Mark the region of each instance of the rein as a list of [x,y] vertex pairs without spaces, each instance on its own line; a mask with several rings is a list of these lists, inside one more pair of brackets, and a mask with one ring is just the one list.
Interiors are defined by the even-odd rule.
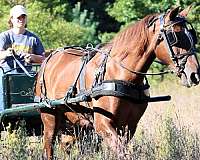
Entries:
[[24,72],[28,77],[35,77],[35,75],[31,75],[27,70],[15,56],[13,52],[12,55],[14,59],[14,60]]
[[117,61],[114,59],[113,58],[110,54],[99,49],[95,48],[91,47],[93,46],[88,47],[87,45],[86,49],[92,50],[98,52],[102,54],[107,54],[107,57],[108,55],[111,59],[113,61],[117,64],[118,64],[124,69],[130,72],[131,73],[138,75],[142,75],[144,76],[148,75],[146,76],[153,75],[162,75],[170,73],[174,73],[173,72],[172,70],[167,70],[162,72],[152,73],[148,73],[144,72],[134,71],[128,68],[121,62]]

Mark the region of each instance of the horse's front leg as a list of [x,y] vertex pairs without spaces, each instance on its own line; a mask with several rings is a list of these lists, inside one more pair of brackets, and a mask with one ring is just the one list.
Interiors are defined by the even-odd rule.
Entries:
[[94,123],[95,131],[103,137],[103,138],[110,147],[115,150],[119,147],[117,146],[120,145],[120,141],[119,139],[116,131],[112,124],[112,119],[111,121],[108,117],[107,119],[104,115],[98,113],[94,113]]
[[44,142],[43,159],[52,160],[53,158],[53,146],[54,144],[55,134],[56,120],[55,115],[47,113],[41,113],[41,117],[44,127],[44,132],[43,130],[44,135],[43,138]]
[[123,157],[125,153],[125,149],[119,137],[116,129],[119,127],[116,121],[118,118],[117,113],[119,109],[120,100],[118,98],[114,97],[101,97],[101,98],[97,100],[98,101],[93,100],[94,122],[94,126],[95,130],[98,134],[102,136],[103,139],[106,143],[114,152],[119,159],[123,158]]

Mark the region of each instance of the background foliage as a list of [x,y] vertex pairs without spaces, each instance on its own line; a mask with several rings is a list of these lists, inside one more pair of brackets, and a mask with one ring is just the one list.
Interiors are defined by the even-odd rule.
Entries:
[[121,23],[126,24],[137,21],[149,14],[154,13],[161,13],[165,12],[169,9],[176,6],[180,6],[183,9],[192,4],[193,6],[191,11],[188,16],[189,21],[192,23],[196,30],[198,34],[197,34],[199,39],[200,27],[200,21],[199,23],[200,15],[200,1],[198,0],[149,0],[145,1],[139,0],[116,0],[114,4],[109,4],[106,10],[110,16],[114,17],[118,22],[123,22]]

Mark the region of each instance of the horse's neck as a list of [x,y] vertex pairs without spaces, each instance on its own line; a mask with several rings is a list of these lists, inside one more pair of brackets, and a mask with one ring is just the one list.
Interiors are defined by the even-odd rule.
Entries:
[[[141,72],[146,73],[152,63],[155,58],[155,56],[152,51],[146,51],[143,53],[137,53],[139,52],[132,50],[134,51],[124,51],[124,53],[122,54],[116,53],[112,55],[114,55],[113,58],[111,53],[111,56],[113,60],[111,60],[107,63],[112,63],[108,66],[115,66],[117,65],[119,67],[111,67],[107,69],[112,71],[109,72],[117,72],[117,74],[115,74],[113,78],[116,79],[123,79],[131,81],[137,83],[142,83],[144,78],[145,77],[138,74],[132,73],[135,72]],[[118,71],[115,71],[116,70]],[[132,71],[134,72],[131,72]]]

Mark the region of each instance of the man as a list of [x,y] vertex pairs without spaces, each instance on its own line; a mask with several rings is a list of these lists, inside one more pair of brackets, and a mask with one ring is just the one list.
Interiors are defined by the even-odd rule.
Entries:
[[[41,63],[44,59],[44,48],[39,38],[34,34],[26,29],[27,23],[27,12],[25,8],[21,5],[15,5],[10,11],[10,15],[8,23],[9,23],[10,29],[1,33],[0,36],[0,66],[3,70],[5,72],[12,70],[10,73],[14,73],[23,72],[23,68],[22,70],[19,65],[16,62],[16,58],[29,72],[31,69],[31,63]],[[0,78],[0,93],[1,95],[2,93],[2,81]],[[0,111],[1,111],[1,105],[2,97],[0,94]],[[2,78],[2,73],[0,76]]]

